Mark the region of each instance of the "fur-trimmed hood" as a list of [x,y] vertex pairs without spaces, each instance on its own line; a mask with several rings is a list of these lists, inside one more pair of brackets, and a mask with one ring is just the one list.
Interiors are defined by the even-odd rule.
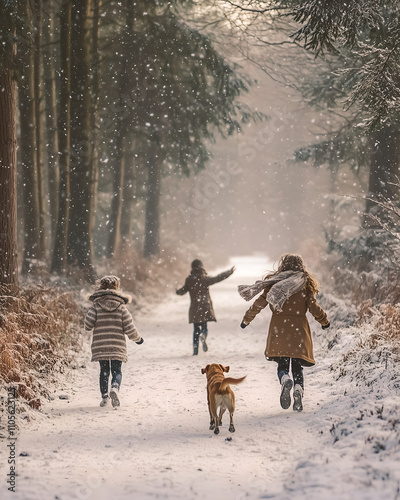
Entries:
[[131,302],[131,297],[120,292],[116,290],[97,290],[86,298],[91,301],[99,305],[103,309],[107,311],[113,311],[118,308],[122,304],[126,304]]

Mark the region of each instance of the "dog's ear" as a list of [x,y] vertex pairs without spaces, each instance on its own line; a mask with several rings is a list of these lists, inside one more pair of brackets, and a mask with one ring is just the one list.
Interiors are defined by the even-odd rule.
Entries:
[[203,374],[206,373],[209,367],[209,365],[205,366],[207,367],[201,369],[201,373]]
[[230,368],[229,366],[224,367],[224,366],[221,365],[224,372],[229,372]]

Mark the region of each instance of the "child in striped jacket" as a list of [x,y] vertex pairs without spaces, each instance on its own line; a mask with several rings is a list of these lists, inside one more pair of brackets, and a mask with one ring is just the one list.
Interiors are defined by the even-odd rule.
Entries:
[[[101,408],[106,406],[110,398],[113,407],[121,406],[118,396],[122,377],[121,364],[127,360],[126,336],[138,344],[145,342],[136,329],[131,315],[126,306],[130,298],[120,292],[120,279],[115,276],[106,276],[101,278],[94,293],[88,297],[93,303],[86,315],[84,327],[87,332],[93,330],[93,335],[91,347],[92,353],[92,361],[100,362],[100,389],[102,398],[100,404]],[[112,376],[110,393],[109,390],[109,382],[110,370]]]

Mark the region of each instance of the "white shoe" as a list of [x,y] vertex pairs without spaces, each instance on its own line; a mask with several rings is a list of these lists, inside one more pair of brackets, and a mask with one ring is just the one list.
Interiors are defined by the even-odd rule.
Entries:
[[291,403],[291,399],[290,392],[293,386],[293,382],[292,381],[288,375],[284,375],[281,380],[281,384],[282,390],[281,388],[280,402],[281,406],[284,410],[289,408]]
[[120,406],[120,402],[118,397],[118,393],[119,391],[118,387],[112,387],[110,391],[110,393],[111,403],[114,408]]
[[294,387],[293,397],[294,399],[293,410],[299,412],[303,410],[302,399],[304,392],[302,387],[298,384],[297,383]]
[[106,396],[103,396],[101,401],[100,403],[100,407],[104,407],[108,405],[109,400],[109,396],[108,395],[104,395]]

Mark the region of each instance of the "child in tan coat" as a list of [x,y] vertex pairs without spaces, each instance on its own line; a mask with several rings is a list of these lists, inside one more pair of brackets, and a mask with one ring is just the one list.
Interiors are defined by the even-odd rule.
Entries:
[[[293,410],[302,412],[303,406],[302,402],[304,390],[303,366],[311,366],[315,364],[313,350],[311,331],[306,315],[308,310],[321,325],[323,329],[328,328],[330,324],[326,314],[316,301],[316,295],[318,291],[318,284],[314,277],[309,273],[301,256],[294,254],[286,254],[281,257],[277,271],[269,274],[263,280],[249,286],[243,285],[239,286],[239,293],[245,300],[249,300],[262,291],[260,295],[246,312],[241,324],[241,328],[246,328],[259,312],[269,304],[272,314],[267,340],[265,352],[266,359],[278,362],[278,377],[281,384],[281,391],[280,402],[283,409],[288,409],[291,404],[290,392],[294,384],[293,396],[294,400]],[[288,374],[291,367],[293,381]]]

